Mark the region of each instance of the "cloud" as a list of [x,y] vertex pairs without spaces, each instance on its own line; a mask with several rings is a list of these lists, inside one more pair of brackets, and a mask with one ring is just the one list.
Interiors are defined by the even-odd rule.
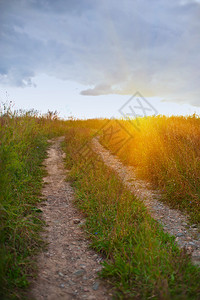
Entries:
[[123,94],[132,94],[139,90],[144,96],[159,96],[171,101],[184,102],[196,105],[200,105],[199,97],[200,93],[199,81],[200,77],[200,25],[199,21],[200,13],[200,1],[176,0],[172,1],[162,0],[142,0],[138,1],[126,0],[122,2],[118,0],[105,1],[89,0],[84,1],[78,0],[71,1],[67,0],[9,0],[0,2],[0,83],[23,87],[34,85],[33,79],[36,75],[45,74],[66,80],[72,80],[87,86],[94,86],[81,92],[82,95]]
[[113,88],[112,90],[112,87],[106,84],[101,84],[99,85],[98,85],[93,88],[92,88],[85,90],[81,91],[81,95],[94,96],[103,95],[112,94],[116,93],[116,90],[115,92]]

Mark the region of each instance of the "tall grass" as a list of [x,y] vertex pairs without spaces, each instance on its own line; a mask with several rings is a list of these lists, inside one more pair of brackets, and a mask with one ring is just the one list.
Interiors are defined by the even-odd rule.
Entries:
[[[33,276],[34,270],[33,257],[43,245],[39,235],[43,224],[37,204],[41,201],[40,194],[44,172],[42,163],[46,155],[46,150],[48,146],[47,139],[52,137],[66,134],[66,158],[72,169],[71,177],[77,190],[77,200],[80,207],[88,216],[87,229],[96,249],[104,253],[110,259],[104,270],[102,275],[114,282],[123,297],[147,297],[155,295],[163,299],[194,299],[199,292],[197,278],[200,272],[190,264],[188,257],[174,245],[174,239],[163,233],[158,224],[152,220],[143,206],[125,189],[112,172],[101,163],[96,165],[96,155],[92,153],[92,159],[97,168],[93,171],[89,169],[90,164],[80,158],[80,152],[75,151],[93,134],[102,135],[101,142],[113,152],[120,150],[116,153],[124,162],[135,166],[139,176],[149,181],[155,186],[160,188],[163,194],[163,199],[172,205],[188,211],[193,221],[198,222],[200,209],[199,204],[199,168],[199,148],[200,144],[199,118],[195,116],[186,118],[180,117],[159,117],[140,120],[139,132],[130,122],[122,120],[118,122],[102,119],[61,121],[51,111],[45,116],[41,116],[33,111],[25,112],[21,111],[12,113],[9,107],[4,107],[0,112],[0,255],[0,299],[10,299],[22,298],[22,288],[27,287],[29,283],[29,276]],[[117,129],[117,139],[110,139],[103,134],[107,122]],[[121,148],[128,131],[134,137]]]
[[144,205],[133,196],[123,185],[112,170],[108,168],[104,165],[96,154],[90,151],[90,163],[86,160],[82,150],[82,145],[88,144],[91,136],[91,131],[86,128],[71,128],[66,135],[66,142],[65,146],[67,167],[72,169],[69,178],[75,188],[77,206],[85,213],[87,220],[85,227],[94,248],[103,254],[107,257],[101,276],[108,279],[117,289],[117,298],[122,299],[198,299],[200,296],[200,286],[199,282],[200,272],[199,268],[192,266],[188,255],[187,255],[175,245],[174,238],[163,232],[161,226],[151,218]]
[[40,217],[40,211],[37,207],[37,203],[40,202],[40,193],[44,171],[42,167],[42,162],[46,156],[47,142],[47,138],[56,135],[63,134],[64,127],[66,124],[61,121],[51,118],[38,116],[34,111],[26,112],[11,112],[11,108],[5,106],[0,113],[0,244],[0,299],[21,298],[21,293],[20,288],[28,286],[28,277],[33,274],[33,262],[31,258],[41,246],[41,240],[39,236],[39,232],[43,223]]
[[[122,128],[113,121],[113,131],[118,130],[115,137],[108,139],[102,135],[101,142],[113,152],[120,149],[117,154],[126,164],[134,166],[139,177],[144,179],[151,183],[154,187],[159,188],[162,193],[162,199],[172,206],[183,210],[189,213],[192,221],[196,223],[200,222],[200,118],[194,115],[189,117],[171,117],[159,116],[139,119],[138,121],[134,120],[130,122],[121,120],[120,124],[124,126]],[[124,127],[132,135],[132,139],[120,148],[120,141],[128,134],[124,131]],[[119,143],[115,143],[118,138]]]

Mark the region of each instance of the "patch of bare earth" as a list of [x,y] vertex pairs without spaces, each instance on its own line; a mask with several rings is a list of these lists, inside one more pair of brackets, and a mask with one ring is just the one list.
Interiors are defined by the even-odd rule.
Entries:
[[105,283],[98,279],[98,272],[102,268],[101,264],[102,258],[89,248],[89,243],[84,234],[81,225],[84,221],[83,217],[73,204],[74,196],[73,190],[69,182],[65,182],[66,172],[63,161],[64,155],[61,149],[61,144],[63,137],[51,141],[51,145],[48,151],[48,156],[44,163],[47,169],[48,175],[44,180],[45,184],[42,193],[46,200],[41,206],[43,213],[43,217],[47,226],[43,236],[48,245],[47,249],[38,257],[38,278],[33,282],[29,296],[29,299],[34,299],[41,300],[46,299],[50,300],[69,299],[85,299],[89,300],[96,299],[100,300],[107,299],[111,299],[111,295]]
[[191,225],[188,221],[188,217],[184,214],[178,210],[172,209],[167,205],[161,202],[161,194],[157,191],[151,189],[150,185],[146,182],[137,178],[133,167],[123,165],[117,156],[113,155],[106,149],[101,145],[97,137],[92,139],[92,144],[93,150],[101,157],[104,163],[115,171],[119,177],[128,188],[132,192],[143,202],[150,212],[151,216],[156,220],[163,225],[163,229],[171,235],[175,235],[177,244],[182,248],[184,247],[192,256],[192,260],[194,264],[200,265],[200,234],[198,228],[196,224]]

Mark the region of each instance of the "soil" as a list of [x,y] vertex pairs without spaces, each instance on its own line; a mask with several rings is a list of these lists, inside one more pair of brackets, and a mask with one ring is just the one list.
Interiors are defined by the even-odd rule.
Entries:
[[91,299],[106,300],[112,298],[112,292],[105,282],[101,281],[98,277],[98,272],[101,271],[103,258],[89,247],[89,242],[84,233],[82,226],[84,223],[84,218],[74,205],[74,192],[69,182],[65,180],[67,171],[64,166],[64,154],[61,148],[61,143],[65,137],[61,137],[50,141],[51,145],[48,150],[48,156],[44,163],[46,167],[48,174],[44,179],[45,184],[42,193],[45,200],[40,208],[43,213],[43,218],[47,224],[43,236],[44,240],[48,243],[47,249],[42,252],[38,258],[38,276],[32,284],[30,294],[27,298],[41,300],[46,299],[50,300],[69,299],[82,299],[93,300]]
[[176,237],[176,242],[180,248],[185,248],[186,250],[191,256],[193,263],[200,266],[200,231],[197,224],[191,224],[187,215],[180,211],[179,210],[170,208],[168,205],[160,201],[162,196],[159,190],[152,189],[149,183],[138,179],[135,173],[134,167],[127,166],[122,163],[116,155],[111,154],[109,150],[106,149],[100,144],[98,136],[92,139],[92,146],[94,151],[98,154],[105,164],[114,170],[119,177],[128,188],[132,192],[141,200],[148,209],[152,217],[156,220],[163,226],[163,230]]

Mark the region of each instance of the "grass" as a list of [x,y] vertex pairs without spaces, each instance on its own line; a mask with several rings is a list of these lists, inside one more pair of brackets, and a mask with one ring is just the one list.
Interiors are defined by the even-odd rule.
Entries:
[[[114,153],[125,163],[129,165],[134,166],[138,177],[146,180],[151,183],[153,187],[160,189],[162,196],[162,200],[173,207],[185,211],[190,217],[193,223],[200,223],[200,118],[195,115],[188,117],[168,117],[162,116],[143,118],[137,120],[127,121],[122,120],[118,122],[110,121],[110,127],[113,133],[108,139],[108,134],[103,132],[101,139],[101,143],[111,150]],[[131,134],[131,140],[127,139]]]
[[43,222],[40,217],[41,211],[37,208],[37,204],[41,201],[40,194],[44,172],[42,165],[43,160],[46,156],[46,150],[48,145],[47,138],[56,135],[63,134],[63,122],[45,117],[39,117],[34,111],[24,112],[12,113],[9,107],[4,107],[0,115],[0,185],[1,189],[0,198],[0,287],[0,299],[22,299],[23,295],[23,289],[29,285],[29,277],[34,275],[35,269],[33,257],[39,250],[43,244],[39,234],[42,228]]
[[[105,265],[101,276],[108,279],[117,289],[117,298],[122,299],[195,299],[200,298],[199,269],[191,264],[190,257],[177,248],[173,238],[163,232],[162,228],[149,215],[145,208],[121,183],[113,172],[103,164],[96,154],[90,151],[89,156],[83,160],[83,154],[86,149],[80,147],[87,144],[92,134],[100,134],[102,144],[118,155],[122,161],[135,167],[137,171],[138,176],[150,182],[162,191],[164,201],[189,213],[192,221],[198,223],[200,214],[199,199],[200,186],[199,182],[200,174],[199,154],[200,144],[199,118],[195,116],[186,118],[182,117],[155,117],[139,120],[139,130],[136,130],[137,121],[130,122],[122,120],[116,121],[100,120],[72,120],[66,121],[58,120],[56,114],[49,112],[43,117],[33,111],[25,112],[21,111],[12,113],[9,107],[4,106],[0,111],[0,258],[0,299],[23,299],[25,291],[29,284],[29,280],[35,273],[34,257],[41,249],[43,243],[40,238],[43,223],[38,205],[41,201],[40,195],[44,173],[42,163],[46,155],[46,150],[48,146],[47,139],[55,136],[66,135],[66,161],[71,170],[70,177],[76,190],[77,204],[87,217],[86,230],[92,242],[92,246],[107,257]],[[128,140],[130,132],[132,137]]]
[[200,295],[200,269],[192,265],[189,257],[183,250],[179,250],[175,243],[174,238],[163,232],[161,226],[155,221],[150,216],[142,203],[125,188],[116,176],[114,172],[101,163],[96,154],[90,151],[90,163],[85,160],[82,149],[82,145],[89,143],[91,132],[88,128],[73,128],[68,130],[66,137],[66,143],[65,147],[67,168],[71,168],[70,179],[76,191],[76,201],[78,206],[85,214],[87,218],[86,226],[86,230],[92,242],[92,247],[107,257],[101,276],[105,278],[117,288],[117,299],[199,299]]

